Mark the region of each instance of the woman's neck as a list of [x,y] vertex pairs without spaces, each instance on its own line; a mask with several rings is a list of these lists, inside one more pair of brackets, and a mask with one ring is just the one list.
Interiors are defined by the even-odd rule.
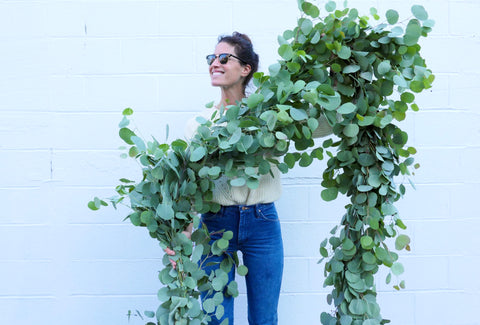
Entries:
[[218,103],[218,107],[224,106],[225,107],[229,105],[234,105],[237,101],[241,101],[245,96],[243,86],[239,87],[237,87],[221,88],[221,99],[219,105]]

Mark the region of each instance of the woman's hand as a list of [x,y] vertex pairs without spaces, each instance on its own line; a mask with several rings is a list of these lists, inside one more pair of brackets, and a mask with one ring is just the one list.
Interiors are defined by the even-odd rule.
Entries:
[[[189,224],[186,229],[187,230],[182,231],[182,232],[186,237],[190,239],[191,237],[192,232],[193,228],[193,224]],[[167,255],[171,256],[175,256],[176,252],[168,247],[164,250]],[[170,261],[173,267],[173,269],[176,269],[176,261],[170,259]]]

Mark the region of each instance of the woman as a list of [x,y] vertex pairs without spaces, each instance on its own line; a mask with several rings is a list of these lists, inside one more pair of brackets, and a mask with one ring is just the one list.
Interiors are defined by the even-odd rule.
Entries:
[[[280,224],[274,202],[280,198],[281,192],[280,174],[277,168],[272,168],[273,174],[262,175],[257,189],[251,189],[246,186],[240,187],[231,187],[224,176],[215,182],[213,200],[222,206],[218,213],[207,213],[202,215],[201,222],[206,225],[209,231],[230,230],[234,233],[226,253],[231,253],[238,250],[242,252],[243,262],[248,268],[246,280],[248,307],[248,321],[250,325],[276,325],[278,321],[277,312],[283,269],[283,245]],[[252,43],[246,35],[236,32],[229,36],[220,36],[213,55],[208,55],[207,60],[212,85],[221,89],[221,98],[216,106],[201,113],[202,117],[209,118],[215,110],[240,101],[245,97],[245,90],[254,73],[257,71],[259,59],[253,48]],[[211,324],[219,324],[225,319],[229,319],[229,324],[233,325],[233,297],[225,297],[222,304],[225,309],[224,315],[220,320],[213,315]],[[328,124],[323,118],[315,136],[322,136],[332,132]],[[191,138],[199,125],[193,118],[187,125],[186,134],[187,138]],[[208,262],[221,262],[222,257],[214,256],[205,264],[214,264],[205,268],[207,274],[220,265]],[[235,270],[232,269],[229,275],[230,280],[234,279]],[[173,251],[166,249],[167,254],[174,255]]]

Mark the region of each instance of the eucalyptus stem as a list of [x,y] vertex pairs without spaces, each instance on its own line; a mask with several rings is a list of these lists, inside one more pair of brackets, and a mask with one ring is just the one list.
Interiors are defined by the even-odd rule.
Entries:
[[[320,315],[323,325],[378,325],[390,322],[381,316],[375,285],[375,275],[381,266],[389,268],[387,282],[403,273],[403,266],[398,260],[398,254],[387,246],[386,238],[395,239],[395,250],[410,250],[410,237],[399,233],[406,228],[394,204],[405,194],[405,186],[394,182],[400,176],[407,178],[413,174],[415,148],[407,146],[408,135],[394,123],[405,120],[407,109],[418,110],[414,94],[430,88],[434,78],[420,54],[419,39],[428,35],[434,24],[422,6],[415,5],[407,25],[398,22],[398,14],[394,9],[386,12],[387,24],[371,25],[370,20],[380,19],[375,8],[370,9],[371,16],[359,16],[357,9],[336,9],[336,2],[330,1],[325,5],[327,14],[320,18],[320,9],[311,2],[298,0],[303,15],[296,26],[279,36],[279,61],[269,67],[269,75],[257,73],[253,76],[257,91],[209,120],[199,119],[200,126],[190,143],[178,139],[169,144],[162,144],[155,140],[146,142],[128,127],[133,110],[124,109],[119,135],[129,146],[126,154],[140,162],[142,178],[139,182],[123,179],[117,189],[118,197],[109,200],[114,207],[125,199],[129,200],[132,211],[128,216],[133,225],[147,228],[149,235],[158,241],[163,248],[169,247],[177,253],[177,270],[173,270],[169,257],[165,255],[159,277],[163,286],[158,292],[160,305],[156,311],[146,311],[144,315],[154,320],[147,325],[192,325],[207,324],[212,314],[222,318],[224,308],[219,308],[224,295],[238,296],[237,283],[228,281],[228,273],[235,264],[240,275],[245,275],[248,269],[238,264],[238,258],[225,254],[232,233],[227,231],[214,237],[199,222],[199,213],[217,212],[221,206],[213,201],[214,180],[227,176],[231,186],[257,187],[259,176],[272,173],[273,165],[285,174],[296,166],[307,167],[315,160],[328,156],[327,166],[323,174],[321,197],[328,202],[343,194],[351,200],[342,219],[320,246],[325,273],[324,285],[333,287],[326,300],[335,308]],[[317,147],[311,136],[325,117],[338,140],[328,139]],[[206,256],[226,255],[226,259],[215,272],[208,274],[202,269]],[[96,197],[88,206],[95,210],[109,203]],[[196,229],[190,239],[181,233],[190,223]],[[403,280],[392,286],[399,291],[406,286]],[[207,298],[199,304],[200,292],[207,292]]]

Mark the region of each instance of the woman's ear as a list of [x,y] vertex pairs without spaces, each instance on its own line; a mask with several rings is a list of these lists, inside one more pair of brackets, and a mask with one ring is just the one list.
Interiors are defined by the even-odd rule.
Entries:
[[246,64],[248,65],[242,66],[242,69],[241,76],[244,77],[248,76],[250,74],[251,70],[252,69],[250,65]]

